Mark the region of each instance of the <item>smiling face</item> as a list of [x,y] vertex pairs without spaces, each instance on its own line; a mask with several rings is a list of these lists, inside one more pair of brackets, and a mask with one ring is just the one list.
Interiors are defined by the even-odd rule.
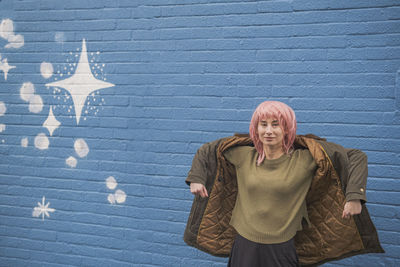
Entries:
[[265,148],[276,150],[284,148],[283,147],[284,132],[282,129],[281,125],[279,125],[279,121],[275,118],[266,118],[268,119],[263,119],[259,121],[257,131],[258,129],[258,136],[264,147]]

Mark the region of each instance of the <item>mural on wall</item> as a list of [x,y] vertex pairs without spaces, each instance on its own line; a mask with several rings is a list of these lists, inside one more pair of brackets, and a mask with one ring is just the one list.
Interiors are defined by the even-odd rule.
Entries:
[[[6,106],[4,102],[0,101],[0,118],[2,115],[3,117],[6,112]],[[5,131],[6,127],[6,125],[1,123],[0,124],[0,133],[4,131]],[[5,140],[3,139],[1,141],[3,144]]]
[[[94,62],[94,53],[89,54],[92,56],[90,61],[94,66],[90,66],[85,38],[83,39],[80,55],[69,52],[69,55],[73,58],[67,58],[67,63],[68,65],[57,71],[59,77],[55,77],[53,82],[46,83],[46,86],[54,88],[53,93],[57,95],[62,92],[60,88],[65,90],[70,94],[65,94],[64,102],[66,102],[71,96],[75,113],[76,124],[79,125],[82,115],[83,109],[86,103],[87,108],[84,112],[86,115],[91,110],[95,109],[95,106],[90,106],[91,102],[88,99],[90,95],[92,102],[96,102],[95,94],[98,93],[98,90],[115,86],[114,84],[105,81],[106,79],[103,74],[102,79],[97,78],[102,72],[105,64],[100,65]],[[77,139],[74,144],[74,148],[77,155],[81,158],[85,157],[89,153],[89,148],[86,142],[82,139]],[[41,65],[41,73],[44,78],[49,78],[53,75],[54,69],[51,63],[43,62]],[[66,159],[66,163],[69,167],[74,168],[77,166],[77,158],[70,156]],[[53,120],[49,122],[53,130],[61,125]],[[60,80],[57,78],[61,78],[65,75],[70,75],[74,69],[74,73],[70,77]],[[79,56],[79,60],[76,64],[73,59]],[[100,106],[104,103],[104,99],[97,104]],[[54,116],[51,109],[48,117]],[[68,112],[70,113],[73,107],[69,107]],[[98,110],[96,110],[94,115],[97,115]],[[57,100],[62,97],[58,95]],[[100,74],[95,70],[100,70]],[[99,51],[95,53],[98,55]]]
[[[126,195],[124,191],[119,189],[115,191],[114,194],[109,194],[107,199],[111,204],[120,203],[124,203],[126,199]],[[106,185],[108,189],[113,190],[117,187],[118,184],[116,180],[113,176],[109,176],[106,180]]]
[[[44,84],[48,90],[52,90],[54,99],[65,102],[60,104],[53,104],[49,106],[48,114],[46,120],[42,123],[42,127],[48,131],[39,133],[33,138],[33,144],[36,149],[43,150],[49,149],[50,145],[50,138],[57,134],[57,129],[62,126],[60,121],[56,118],[54,110],[59,109],[66,109],[72,119],[75,114],[76,125],[80,124],[82,120],[86,120],[87,115],[97,115],[99,109],[105,102],[103,98],[99,97],[99,90],[115,86],[115,85],[106,81],[106,76],[103,72],[105,65],[96,61],[100,51],[88,53],[85,39],[83,39],[80,50],[78,47],[74,52],[71,51],[67,54],[66,63],[56,66],[56,70],[52,63],[43,61],[40,65],[40,74],[45,79],[54,79]],[[41,113],[45,107],[43,99],[36,91],[35,85],[29,81],[24,81],[19,88],[19,96],[27,105],[29,112],[36,114]],[[13,21],[9,19],[2,19],[0,26],[0,37],[7,41],[4,48],[9,49],[11,48],[16,49],[24,46],[24,37],[19,34],[15,34],[14,29]],[[68,157],[65,161],[66,165],[72,168],[76,168],[78,162],[77,158],[83,158],[87,156],[90,150],[88,145],[85,140],[81,138],[77,138],[74,142],[74,151],[76,155]],[[119,189],[115,190],[117,186],[117,181],[111,176],[106,179],[107,188],[116,192],[108,194],[108,202],[113,204],[126,202],[126,193]],[[55,208],[50,208],[50,202],[46,202],[45,196],[42,196],[42,202],[37,203],[32,212],[32,217],[42,217],[42,221],[46,217],[50,217],[50,213],[55,212]],[[17,66],[10,65],[7,58],[2,58],[0,53],[0,69],[3,73],[5,82],[10,74],[10,70],[15,69]],[[29,145],[29,137],[21,137],[21,147],[27,148]],[[63,42],[65,38],[63,33],[56,33],[55,38],[56,42]],[[6,113],[6,106],[4,102],[0,101],[0,117]],[[6,125],[0,123],[0,133],[5,131]],[[68,100],[72,100],[72,105],[66,105]]]
[[44,220],[44,217],[50,217],[49,212],[53,212],[56,210],[53,208],[49,208],[50,202],[47,202],[45,205],[45,196],[43,196],[42,201],[42,203],[38,202],[37,204],[39,205],[36,207],[34,207],[32,214],[33,217],[38,217],[42,216],[42,220]]
[[10,19],[3,19],[1,23],[0,24],[0,37],[4,39],[8,42],[4,47],[7,48],[19,48],[23,46],[24,44],[24,38],[21,34],[16,35],[14,32],[14,28],[13,21]]
[[16,66],[12,66],[8,64],[8,62],[7,58],[2,59],[1,53],[0,55],[0,70],[3,71],[4,76],[4,80],[7,80],[7,78],[9,70],[16,68]]
[[[14,48],[21,48],[24,44],[24,38],[21,34],[16,35],[14,32],[14,28],[13,21],[9,19],[3,19],[0,24],[0,38],[5,39],[7,43],[3,46],[7,49]],[[8,58],[3,58],[0,53],[0,69],[3,73],[4,77],[4,81],[6,81],[10,70],[16,68],[16,66],[8,65]],[[4,115],[6,111],[6,107],[4,102],[0,101],[0,116]],[[6,124],[0,124],[0,133],[6,130]],[[5,143],[5,139],[1,139],[1,143]]]
[[61,123],[56,119],[54,115],[52,110],[53,108],[51,105],[50,108],[49,114],[47,118],[43,124],[42,126],[46,128],[49,132],[50,136],[52,136],[54,131],[59,127]]
[[[47,83],[46,86],[59,87],[63,88],[69,92],[72,98],[74,105],[76,120],[77,124],[79,124],[83,107],[84,107],[87,97],[94,92],[98,90],[115,86],[114,84],[98,79],[94,76],[91,70],[88,59],[86,44],[85,39],[83,39],[82,44],[82,49],[79,61],[74,74],[70,77],[64,80]],[[95,66],[98,66],[96,62]]]

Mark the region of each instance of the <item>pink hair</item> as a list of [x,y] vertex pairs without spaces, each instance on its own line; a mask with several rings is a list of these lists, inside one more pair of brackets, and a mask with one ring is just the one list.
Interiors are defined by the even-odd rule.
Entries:
[[259,155],[257,161],[258,166],[262,163],[265,158],[265,154],[262,143],[259,138],[258,133],[258,127],[259,121],[269,118],[273,118],[278,120],[281,128],[284,133],[284,137],[282,143],[284,153],[289,154],[292,152],[293,144],[295,139],[297,126],[296,118],[295,113],[292,108],[284,103],[277,101],[265,101],[258,106],[254,112],[251,120],[249,130],[250,136]]

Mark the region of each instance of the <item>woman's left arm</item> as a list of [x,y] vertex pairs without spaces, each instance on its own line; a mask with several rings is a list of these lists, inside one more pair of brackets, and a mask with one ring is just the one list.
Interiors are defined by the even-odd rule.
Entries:
[[367,157],[365,153],[359,150],[355,149],[346,149],[347,155],[349,160],[348,173],[348,180],[346,188],[346,204],[345,204],[342,216],[344,218],[348,218],[352,215],[360,214],[362,209],[362,204],[366,202],[366,196],[365,192],[368,173],[368,166]]

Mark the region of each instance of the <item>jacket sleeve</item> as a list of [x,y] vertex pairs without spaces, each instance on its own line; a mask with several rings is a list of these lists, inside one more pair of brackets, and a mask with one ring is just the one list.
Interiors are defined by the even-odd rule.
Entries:
[[190,183],[199,183],[205,185],[206,185],[207,177],[207,154],[210,148],[209,149],[210,143],[205,143],[207,144],[202,145],[197,151],[192,161],[192,165],[187,177],[185,181],[187,185],[190,185]]
[[359,199],[363,205],[366,201],[366,186],[368,174],[368,166],[367,157],[365,153],[358,149],[346,148],[338,144],[330,142],[324,141],[320,141],[329,156],[334,167],[337,172],[342,183],[343,189],[345,193],[345,200],[347,201]]
[[346,189],[346,201],[360,199],[362,204],[366,202],[366,186],[368,174],[368,168],[367,155],[363,152],[359,150],[355,149],[345,149],[347,154],[348,160],[348,179]]

